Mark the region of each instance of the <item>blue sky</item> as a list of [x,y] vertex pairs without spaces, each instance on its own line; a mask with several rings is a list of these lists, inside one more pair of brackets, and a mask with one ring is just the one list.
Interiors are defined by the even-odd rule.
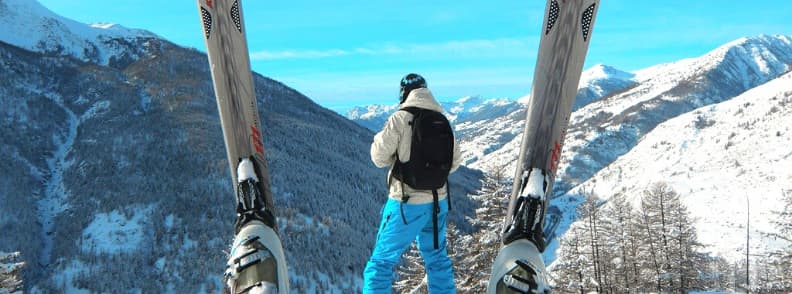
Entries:
[[[305,0],[277,1],[245,0],[243,6],[253,70],[291,86],[326,107],[340,111],[354,105],[397,103],[398,81],[406,73],[417,72],[425,76],[431,89],[440,100],[449,101],[465,96],[518,98],[529,94],[545,3],[541,0],[373,1],[311,1]],[[602,0],[585,68],[600,63],[631,71],[657,64],[701,55],[725,43],[741,37],[763,34],[792,34],[792,0],[755,1],[736,0],[658,1]],[[39,0],[49,9],[59,14],[85,23],[106,22],[149,30],[178,44],[205,51],[195,1],[180,1],[98,0],[67,1],[63,0]]]

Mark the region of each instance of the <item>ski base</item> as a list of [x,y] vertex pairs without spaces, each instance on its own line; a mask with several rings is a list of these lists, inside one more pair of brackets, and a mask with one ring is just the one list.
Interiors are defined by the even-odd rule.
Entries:
[[542,254],[532,242],[526,239],[521,239],[512,242],[501,249],[494,262],[487,292],[489,294],[505,294],[509,293],[534,294],[545,294],[550,292],[545,265],[542,259]]
[[281,294],[289,292],[289,280],[285,257],[281,242],[276,232],[270,227],[259,221],[255,220],[246,223],[236,235],[233,243],[227,264],[225,275],[226,286],[229,293],[234,294],[246,293]]

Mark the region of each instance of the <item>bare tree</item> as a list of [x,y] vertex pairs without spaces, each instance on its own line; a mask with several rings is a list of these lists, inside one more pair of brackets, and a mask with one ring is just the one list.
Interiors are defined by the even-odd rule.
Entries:
[[588,253],[586,253],[586,247],[584,227],[581,223],[575,223],[559,241],[561,245],[561,249],[557,261],[552,265],[550,274],[553,278],[557,293],[578,293],[582,294],[591,291],[595,286],[591,285],[591,271],[588,270],[590,262]]

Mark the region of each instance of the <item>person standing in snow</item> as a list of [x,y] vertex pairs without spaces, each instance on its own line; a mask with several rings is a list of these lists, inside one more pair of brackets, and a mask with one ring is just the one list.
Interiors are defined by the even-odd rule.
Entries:
[[[425,263],[430,293],[456,293],[452,263],[447,253],[446,244],[446,220],[450,202],[446,200],[448,194],[446,181],[448,173],[455,171],[459,167],[461,160],[459,145],[454,140],[450,126],[442,114],[443,110],[430,91],[424,78],[417,74],[412,73],[405,76],[401,81],[400,110],[391,115],[380,132],[375,135],[371,148],[371,159],[378,168],[391,167],[388,177],[389,197],[382,210],[382,216],[374,249],[364,271],[363,293],[391,293],[393,269],[405,251],[415,239]],[[442,182],[434,189],[421,189],[427,186],[420,181],[426,182],[426,178],[438,178],[430,174],[420,173],[412,176],[404,174],[416,167],[409,166],[411,161],[411,152],[427,154],[414,154],[412,162],[420,161],[421,166],[428,166],[432,164],[431,158],[439,149],[446,164],[438,164],[445,172],[440,175]],[[436,125],[444,125],[449,135],[444,138],[422,138],[421,142],[441,142],[428,147],[426,143],[417,150],[412,142],[416,140],[413,133],[417,125],[425,126],[429,116],[436,120],[430,122]],[[438,131],[425,131],[421,130],[422,136],[435,136]],[[419,188],[413,187],[408,183],[419,183],[414,185]],[[421,151],[432,148],[429,152]]]

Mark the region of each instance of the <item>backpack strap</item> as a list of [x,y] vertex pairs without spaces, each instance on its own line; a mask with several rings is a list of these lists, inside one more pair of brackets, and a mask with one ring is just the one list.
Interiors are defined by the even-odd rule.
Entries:
[[439,243],[438,236],[439,232],[438,227],[438,215],[440,211],[438,199],[438,193],[436,189],[434,189],[433,191],[432,189],[433,197],[433,211],[432,215],[433,233],[433,242],[434,248],[435,250],[439,249]]
[[447,178],[446,186],[447,198],[448,209],[450,212],[451,208],[451,193],[450,182]]
[[[403,181],[400,181],[401,186],[402,196],[400,204],[400,213],[404,224],[407,225],[407,223],[403,208],[404,203],[408,202],[409,200],[409,195],[406,194],[405,189],[405,185]],[[400,163],[400,160],[398,155],[398,151],[397,149],[396,158],[396,164]],[[403,168],[400,168],[399,171],[402,175],[401,176],[403,180],[404,176],[403,178]],[[389,187],[387,188],[390,188],[390,183],[389,181]]]

